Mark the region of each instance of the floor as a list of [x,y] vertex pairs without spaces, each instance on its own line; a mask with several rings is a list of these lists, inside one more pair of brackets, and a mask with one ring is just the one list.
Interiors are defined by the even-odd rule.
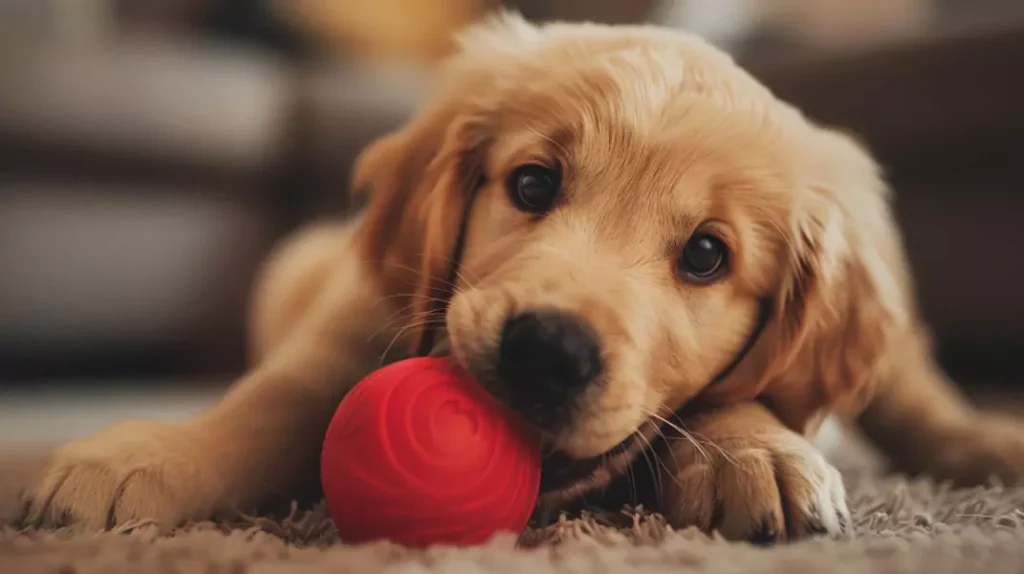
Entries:
[[[733,574],[745,571],[766,574],[817,574],[832,571],[854,574],[885,572],[913,574],[1019,574],[1024,571],[1024,489],[995,487],[955,490],[926,481],[879,475],[862,453],[845,447],[836,458],[846,471],[853,532],[835,539],[819,538],[767,548],[707,538],[691,529],[673,531],[660,517],[626,511],[598,511],[576,519],[566,516],[547,528],[528,528],[515,545],[515,535],[501,536],[481,547],[406,549],[383,542],[360,545],[344,544],[322,507],[286,517],[240,517],[233,522],[191,524],[169,536],[146,524],[99,534],[73,526],[55,531],[7,528],[0,507],[0,572],[34,573],[123,574],[146,571],[174,574],[200,574],[212,572],[309,573],[361,572],[539,574],[635,572],[646,574]],[[125,415],[176,418],[206,405],[214,397],[173,392],[157,400],[145,393],[113,395],[64,393],[54,400],[22,395],[15,404],[3,399],[2,428],[9,432],[13,422],[4,415],[17,411],[22,425],[29,422],[35,436],[69,436]],[[3,481],[19,473],[0,472],[0,502],[4,501]],[[86,417],[73,416],[74,411],[89,413]]]

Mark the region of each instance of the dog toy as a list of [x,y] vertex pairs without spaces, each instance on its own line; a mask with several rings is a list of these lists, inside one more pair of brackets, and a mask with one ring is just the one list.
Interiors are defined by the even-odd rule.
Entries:
[[374,372],[358,383],[340,404],[326,434],[321,457],[321,479],[328,510],[345,542],[362,542],[385,539],[408,546],[423,547],[435,544],[462,546],[481,544],[500,531],[520,532],[525,528],[538,496],[541,464],[538,442],[527,427],[448,358],[426,357],[399,361]]

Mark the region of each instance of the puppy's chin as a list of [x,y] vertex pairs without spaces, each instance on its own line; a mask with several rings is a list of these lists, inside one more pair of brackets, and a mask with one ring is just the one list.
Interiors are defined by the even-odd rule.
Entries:
[[629,442],[636,439],[636,435],[650,425],[641,408],[622,405],[608,409],[591,406],[599,397],[586,396],[576,405],[571,414],[563,419],[565,424],[548,436],[552,448],[563,453],[570,458],[581,460],[618,453],[624,450],[624,446]]
[[642,442],[632,434],[611,448],[594,456],[582,458],[574,457],[560,450],[549,451],[544,457],[541,487],[541,492],[549,492],[569,488],[579,483],[593,479],[596,473],[607,467],[617,459],[628,455]]
[[[549,454],[543,461],[541,479],[541,493],[538,506],[545,514],[569,507],[591,492],[604,489],[613,485],[618,478],[637,471],[630,471],[630,467],[643,457],[651,456],[643,453],[656,440],[657,430],[653,425],[646,424],[643,428],[602,455],[586,459],[574,459],[558,452]],[[635,504],[637,495],[635,483],[629,499]],[[656,467],[648,467],[651,472],[656,472]]]

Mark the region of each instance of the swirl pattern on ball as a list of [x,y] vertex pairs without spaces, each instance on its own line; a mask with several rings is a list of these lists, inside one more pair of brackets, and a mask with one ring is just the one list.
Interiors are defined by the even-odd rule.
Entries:
[[395,363],[375,372],[358,384],[339,406],[325,439],[321,465],[321,477],[329,509],[343,540],[352,542],[383,539],[416,546],[438,543],[465,545],[481,543],[498,531],[521,531],[526,525],[539,491],[540,455],[529,430],[451,361],[441,358],[416,358]]

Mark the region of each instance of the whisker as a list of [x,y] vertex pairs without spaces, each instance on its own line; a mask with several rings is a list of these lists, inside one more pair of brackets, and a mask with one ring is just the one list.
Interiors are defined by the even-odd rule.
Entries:
[[[453,270],[457,279],[461,281],[466,284],[469,288],[473,288],[475,283],[479,283],[479,277],[475,277],[475,280],[472,281],[468,278],[457,268]],[[455,290],[459,290],[460,288],[457,284],[454,288]]]
[[[692,442],[696,441],[713,448],[728,462],[739,467],[739,461],[733,455],[723,448],[715,441],[708,437],[696,431],[691,431],[686,428],[686,433],[690,435],[689,440]],[[677,414],[672,413],[672,417],[678,421],[680,427],[685,427],[685,424]]]
[[[662,429],[660,425],[656,424],[648,418],[647,422],[651,425],[654,430],[656,437],[661,439],[667,444],[671,444],[669,438]],[[679,463],[675,456],[675,451],[671,448],[668,449],[671,458],[672,456],[673,463],[676,468],[679,468]]]
[[684,435],[684,438],[688,441],[695,447],[699,448],[699,445],[711,446],[725,461],[736,466],[740,466],[739,461],[732,454],[722,447],[715,441],[703,434],[683,428],[684,424],[677,414],[672,416],[679,421],[679,425],[675,427],[677,431]]
[[674,430],[688,440],[695,449],[699,452],[706,462],[711,463],[711,457],[697,441],[693,439],[689,432],[681,426],[674,423],[659,414],[653,412],[649,412],[648,415],[659,420],[665,425]]
[[[657,453],[649,439],[644,437],[646,443],[649,445],[656,460],[677,485],[682,487],[675,475],[675,474],[661,458]],[[669,443],[668,438],[663,431],[660,426],[648,420],[648,424],[652,426],[657,436],[665,440],[667,446]],[[670,448],[668,448],[669,453],[672,458],[674,468],[679,469],[680,465],[676,459],[674,451]]]
[[394,345],[407,330],[424,326],[435,324],[429,319],[407,324],[399,330],[385,349],[381,355],[379,360],[381,365],[383,365],[387,357]]
[[[417,305],[417,302],[412,302],[401,307],[389,316],[388,321],[390,323],[403,318],[411,319],[428,314],[444,314],[446,309],[429,308],[413,313],[408,313],[408,317],[401,317]],[[399,315],[399,317],[395,317],[395,315]]]
[[418,302],[421,301],[432,302],[447,303],[446,299],[438,297],[434,297],[417,293],[408,292],[406,293],[401,293],[385,296],[378,299],[380,301],[385,301],[402,298],[407,298],[412,299]]
[[[405,312],[416,306],[420,302],[414,299],[413,301],[395,309],[389,316],[388,319],[389,321],[395,318],[396,315],[401,315]],[[436,299],[432,298],[425,298],[426,302],[442,302],[443,300]],[[397,296],[393,296],[392,298],[397,298]]]
[[[374,264],[381,264],[386,265],[418,275],[423,271],[406,265],[391,261],[379,260],[370,260],[369,263]],[[439,277],[432,278],[443,283],[445,287],[457,288],[457,285],[446,279]],[[449,257],[445,257],[445,258],[449,264],[454,261]],[[417,286],[414,284],[410,284],[410,286]]]
[[[406,279],[407,280],[401,281],[401,285],[410,289],[410,291],[398,294],[398,296],[420,297],[424,296],[417,292],[423,288],[423,284],[419,281]],[[450,287],[454,289],[456,286],[445,282],[446,284],[441,287]],[[438,287],[431,285],[431,291],[437,292]],[[378,304],[387,298],[380,298],[375,302]]]
[[404,311],[415,305],[415,303],[411,303],[398,310],[387,318],[382,325],[368,337],[367,341],[371,341],[384,331],[392,327],[397,323],[403,320],[415,321],[416,320],[430,317],[432,315],[438,315],[438,319],[443,319],[444,315],[442,310],[429,309],[425,311],[410,314],[408,317],[403,316]]
[[[638,430],[633,432],[646,446],[641,448],[641,453],[651,473],[653,486],[655,490],[656,502],[659,508],[664,508],[663,491],[663,483],[661,477],[661,473],[658,469],[658,458],[651,444],[643,434]],[[650,458],[653,457],[654,463]],[[650,456],[647,455],[650,450]],[[671,475],[671,472],[666,473]]]
[[[455,274],[456,278],[462,280],[468,284],[472,283],[460,272],[461,262],[449,256],[444,256],[445,262],[450,266],[450,270]],[[445,281],[446,284],[454,289],[458,289],[458,286],[450,281]],[[474,281],[479,282],[480,278],[474,274]]]
[[739,460],[733,455],[723,448],[713,440],[706,436],[696,432],[691,432],[690,434],[701,440],[703,443],[712,447],[721,455],[724,460],[733,465],[738,467],[741,466]]
[[[647,446],[647,449],[650,450],[650,454],[654,459],[655,466],[662,467],[665,471],[665,476],[668,476],[679,488],[683,488],[683,485],[665,462],[657,453],[654,447],[646,437],[641,436],[641,438]],[[658,508],[665,510],[665,478],[659,475],[654,481],[655,495]]]
[[635,471],[632,462],[627,462],[627,481],[630,488],[630,500],[634,506],[639,503],[639,495]]

